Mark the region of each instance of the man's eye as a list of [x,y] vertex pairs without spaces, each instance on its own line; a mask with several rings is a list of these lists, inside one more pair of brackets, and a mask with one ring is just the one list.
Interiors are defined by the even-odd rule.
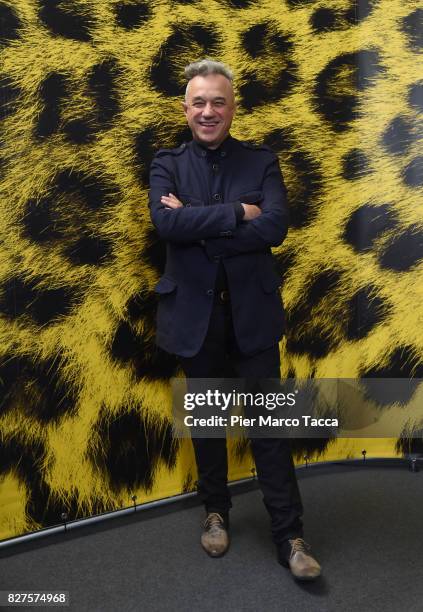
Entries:
[[199,102],[194,102],[193,105],[195,107],[200,107],[204,106],[204,102],[203,102],[197,101]]

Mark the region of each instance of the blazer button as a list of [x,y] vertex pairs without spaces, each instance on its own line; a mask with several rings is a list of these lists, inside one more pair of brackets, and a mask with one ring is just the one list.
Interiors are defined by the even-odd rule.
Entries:
[[211,165],[213,166],[212,167],[213,171],[217,172],[219,169],[219,165],[215,163]]
[[226,155],[226,151],[222,151],[221,153],[221,157],[225,157]]
[[216,201],[220,201],[221,199],[221,195],[217,193],[213,194],[213,199]]
[[207,296],[213,296],[214,292],[213,289],[208,289],[206,293],[207,293]]
[[217,255],[213,256],[213,258],[214,262],[219,263],[221,259],[221,256],[220,255]]
[[185,207],[191,207],[191,203],[187,203],[186,202]]

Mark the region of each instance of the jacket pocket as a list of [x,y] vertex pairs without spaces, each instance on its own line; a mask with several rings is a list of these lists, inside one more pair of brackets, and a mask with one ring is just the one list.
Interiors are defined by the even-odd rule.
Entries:
[[154,289],[154,292],[158,294],[169,294],[173,292],[177,287],[177,283],[172,279],[168,277],[164,276],[162,277],[161,277]]

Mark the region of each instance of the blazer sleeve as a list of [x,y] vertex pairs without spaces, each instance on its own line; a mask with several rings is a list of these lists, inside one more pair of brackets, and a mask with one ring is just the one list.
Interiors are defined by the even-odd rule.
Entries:
[[289,214],[286,189],[279,166],[277,157],[272,153],[272,159],[267,166],[262,184],[263,198],[261,205],[261,215],[254,220],[241,222],[231,236],[207,240],[205,247],[210,258],[217,256],[228,257],[250,252],[267,250],[271,247],[279,246],[287,235],[289,223]]
[[167,241],[183,243],[199,241],[214,237],[226,236],[233,233],[237,225],[236,208],[232,205],[209,205],[201,207],[182,207],[175,209],[168,208],[160,202],[162,196],[170,193],[178,193],[173,173],[171,169],[171,159],[170,155],[165,156],[157,154],[152,163],[150,170],[150,180],[149,203],[151,218],[160,238]]

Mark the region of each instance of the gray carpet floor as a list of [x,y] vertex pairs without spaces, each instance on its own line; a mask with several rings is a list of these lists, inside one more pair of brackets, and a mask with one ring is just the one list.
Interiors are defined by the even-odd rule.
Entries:
[[269,520],[258,489],[234,495],[231,517],[231,549],[225,557],[213,560],[204,554],[199,544],[200,526],[204,516],[202,508],[192,503],[183,509],[142,512],[64,534],[2,550],[0,556],[0,590],[69,590],[71,603],[69,609],[79,612],[164,611],[327,612],[371,611],[390,612],[421,612],[423,608],[423,472],[411,473],[406,468],[336,467],[300,470],[299,482],[304,504],[305,536],[323,567],[323,576],[315,583],[300,584],[294,581],[288,571],[277,563],[269,529]]

